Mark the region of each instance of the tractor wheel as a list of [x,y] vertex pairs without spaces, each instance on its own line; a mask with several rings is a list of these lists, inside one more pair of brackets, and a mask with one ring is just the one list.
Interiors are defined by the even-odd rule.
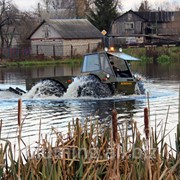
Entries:
[[63,95],[65,91],[65,89],[62,84],[53,80],[44,80],[40,82],[40,87],[39,85],[36,91],[36,93],[38,93],[40,95],[44,95],[51,96],[53,95],[59,97],[63,96]]
[[78,97],[91,96],[91,97],[100,98],[108,97],[112,96],[112,92],[109,86],[108,85],[108,84],[103,83],[96,77],[92,75],[88,75],[90,76],[82,77],[84,78],[84,82],[83,85],[78,88]]

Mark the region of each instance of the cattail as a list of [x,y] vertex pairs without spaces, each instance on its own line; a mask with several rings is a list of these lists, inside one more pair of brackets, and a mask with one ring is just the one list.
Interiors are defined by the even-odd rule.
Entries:
[[149,138],[149,131],[150,133],[149,126],[149,121],[148,108],[144,108],[144,123],[145,129],[144,129],[147,141]]
[[167,143],[165,143],[164,148],[164,159],[167,160],[168,158],[168,147]]
[[22,100],[20,98],[18,101],[18,125],[20,128],[21,123],[22,109]]
[[113,109],[112,112],[112,122],[113,134],[113,138],[114,142],[116,142],[118,137],[117,128],[117,113],[116,109]]
[[0,120],[0,139],[1,137],[2,125],[2,120]]
[[21,137],[21,124],[22,110],[22,101],[20,98],[18,101],[18,124],[19,128],[18,143],[19,151],[19,155],[18,159],[19,157],[18,164],[18,180],[22,179],[20,178],[21,170],[21,149],[20,145]]

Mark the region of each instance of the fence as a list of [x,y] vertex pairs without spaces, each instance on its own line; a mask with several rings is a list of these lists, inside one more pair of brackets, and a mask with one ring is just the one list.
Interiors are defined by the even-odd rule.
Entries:
[[3,47],[5,48],[0,48],[0,58],[3,59],[11,59],[9,60],[16,59],[21,59],[26,58],[31,56],[31,48],[29,47]]
[[73,45],[33,45],[30,47],[14,47],[4,48],[0,48],[0,58],[3,59],[15,60],[19,59],[21,60],[29,58],[33,58],[33,57],[41,59],[47,58],[51,58],[55,59],[67,57],[75,57],[84,55],[85,53],[89,53],[95,51],[97,51],[98,48],[101,48],[101,44],[97,43],[87,43],[89,44]]
[[[67,57],[74,57],[81,56],[87,53],[92,53],[90,52],[96,51],[102,49],[102,44],[98,43],[88,43],[90,44],[72,45],[34,45],[30,47],[14,47],[4,48],[0,48],[0,59],[19,60],[30,59],[35,58],[42,59],[46,58],[47,59],[53,58],[54,59],[59,59]],[[135,45],[132,47],[147,47],[148,44],[142,44],[140,45]],[[169,43],[167,46],[173,46],[171,45],[178,46],[180,45],[180,43],[172,44]],[[160,44],[156,43],[158,44],[153,44],[153,46],[163,46],[166,44]],[[127,45],[121,46],[123,45],[120,46],[124,48],[131,47],[133,46]],[[149,45],[152,46],[152,44]]]
[[74,57],[81,56],[86,53],[91,53],[89,52],[97,51],[97,49],[101,47],[101,44],[97,43],[87,43],[89,44],[72,45],[40,45],[32,46],[32,55],[40,57],[51,57],[55,59],[57,58],[70,57]]

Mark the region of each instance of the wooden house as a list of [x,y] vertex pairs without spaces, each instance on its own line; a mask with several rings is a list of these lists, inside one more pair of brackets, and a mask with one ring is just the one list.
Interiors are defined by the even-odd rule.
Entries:
[[103,43],[102,42],[102,37],[103,37],[100,31],[87,20],[85,19],[50,19],[52,20],[45,21],[45,20],[33,31],[29,37],[30,41],[31,39],[32,54],[36,55],[40,55],[52,57],[61,57],[79,55],[92,51],[98,48],[99,44]]
[[149,11],[143,12],[135,12],[131,10],[121,15],[121,16],[115,19],[110,28],[108,32],[108,36],[109,36],[111,41],[116,45],[125,44],[134,45],[132,44],[154,43],[162,42],[163,43],[168,43],[177,41],[180,36],[180,22],[179,20],[180,12],[171,12],[161,11],[153,12]]

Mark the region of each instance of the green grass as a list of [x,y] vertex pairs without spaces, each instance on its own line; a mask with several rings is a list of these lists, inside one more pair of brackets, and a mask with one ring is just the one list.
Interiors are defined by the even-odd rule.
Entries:
[[73,65],[74,64],[80,64],[82,61],[82,59],[78,58],[74,58],[72,59],[68,59],[52,60],[31,60],[27,59],[29,60],[17,61],[4,61],[0,63],[1,65],[6,66],[43,66],[50,65],[65,64]]
[[124,49],[123,51],[128,54],[135,56],[141,59],[142,60],[141,63],[157,63],[162,64],[179,63],[180,61],[180,47],[155,47],[143,48],[136,47],[132,48]]
[[[132,48],[123,49],[123,52],[139,58],[142,60],[140,63],[151,63],[170,64],[171,62],[173,63],[180,62],[180,47],[160,47],[152,48],[130,47]],[[50,59],[43,60],[35,59],[14,60],[9,61],[3,60],[0,64],[4,66],[44,66],[49,65],[64,64],[68,64],[72,65],[77,64],[81,64],[82,60],[82,57],[79,57],[75,58],[69,58],[56,60]]]

